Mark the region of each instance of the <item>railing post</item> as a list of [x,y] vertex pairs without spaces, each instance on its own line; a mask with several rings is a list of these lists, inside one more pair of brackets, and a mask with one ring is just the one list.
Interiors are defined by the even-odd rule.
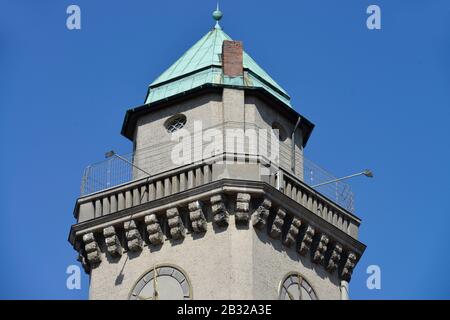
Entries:
[[89,165],[90,166],[86,167],[83,173],[82,181],[80,189],[80,192],[81,196],[85,195],[87,193],[86,191],[88,180],[90,178],[88,178],[91,166]]
[[111,183],[111,159],[108,159],[107,162],[107,181],[106,185],[108,189],[109,188]]
[[335,185],[336,199],[336,203],[339,203],[339,199],[338,186],[338,182],[336,182]]
[[284,193],[284,176],[283,171],[279,169],[276,174],[276,188],[282,192]]

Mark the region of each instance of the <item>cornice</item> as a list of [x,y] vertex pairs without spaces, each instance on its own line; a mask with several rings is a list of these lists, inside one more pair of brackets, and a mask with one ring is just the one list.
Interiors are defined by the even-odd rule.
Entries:
[[[349,281],[354,268],[365,249],[365,245],[347,233],[265,182],[250,181],[230,179],[222,179],[165,197],[73,225],[70,232],[69,240],[79,253],[79,259],[83,264],[87,272],[101,263],[102,257],[101,251],[108,255],[115,257],[125,254],[129,251],[138,252],[145,246],[171,246],[170,242],[164,242],[165,238],[182,241],[188,233],[216,232],[214,228],[207,227],[211,222],[218,228],[225,229],[230,228],[230,215],[234,216],[233,220],[236,224],[253,226],[247,232],[267,232],[272,241],[280,241],[287,247],[294,247],[298,254],[310,258],[313,263],[323,266],[330,273],[338,272],[340,278]],[[164,234],[161,222],[166,220],[169,228]],[[189,219],[181,219],[182,212],[189,212]],[[117,236],[121,232],[125,233],[124,237]],[[119,242],[121,238],[125,239],[124,243]],[[100,248],[101,244],[105,244],[105,248]],[[211,212],[211,216],[207,216],[207,212]]]

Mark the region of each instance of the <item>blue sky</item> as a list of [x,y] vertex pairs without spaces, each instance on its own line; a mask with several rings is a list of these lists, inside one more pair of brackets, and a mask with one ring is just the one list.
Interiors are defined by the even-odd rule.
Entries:
[[[221,6],[225,15],[221,25],[233,39],[244,41],[245,50],[291,94],[296,110],[317,124],[305,152],[308,157],[338,176],[370,167],[375,173],[375,179],[356,179],[351,182],[356,195],[356,213],[363,219],[359,237],[368,247],[355,272],[351,284],[351,297],[355,299],[450,298],[450,256],[448,230],[450,215],[446,202],[450,194],[450,2],[446,0],[373,0],[367,1],[303,0],[299,1],[223,0]],[[119,134],[125,110],[143,104],[148,84],[153,80],[214,25],[210,15],[216,4],[213,0],[123,1],[53,0],[49,1],[0,0],[0,141],[2,148],[0,171],[0,248],[2,255],[0,266],[0,298],[87,299],[88,278],[83,276],[82,290],[66,290],[66,267],[75,263],[76,254],[67,241],[70,225],[74,223],[72,213],[79,190],[82,171],[86,165],[101,160],[105,151],[111,149],[126,153],[132,150],[131,143]],[[366,28],[366,8],[371,4],[380,5],[382,12],[382,30],[372,32]],[[66,28],[66,7],[74,3],[81,7],[82,30],[70,31]],[[381,266],[382,290],[368,290],[366,268],[373,264]]]

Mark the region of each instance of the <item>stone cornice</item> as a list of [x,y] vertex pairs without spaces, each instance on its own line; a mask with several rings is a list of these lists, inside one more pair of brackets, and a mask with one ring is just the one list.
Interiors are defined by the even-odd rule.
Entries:
[[[80,254],[80,261],[84,262],[86,271],[97,266],[101,259],[98,243],[106,243],[106,253],[115,256],[122,254],[122,249],[139,252],[145,243],[149,245],[162,245],[164,237],[183,240],[188,229],[193,233],[216,232],[207,228],[207,220],[221,228],[228,228],[228,215],[234,215],[237,224],[250,224],[254,226],[249,232],[268,232],[273,241],[281,241],[287,247],[293,246],[300,255],[309,256],[313,263],[321,265],[331,273],[337,271],[341,279],[350,280],[352,271],[365,249],[365,245],[333,224],[267,183],[261,182],[230,179],[222,179],[165,197],[73,225],[70,232],[69,240]],[[160,223],[163,219],[168,220],[169,232],[163,233]],[[117,235],[120,229],[125,233],[126,243],[121,244]],[[181,218],[181,209],[189,214],[189,226]],[[206,218],[204,208],[210,206],[213,217]],[[230,206],[229,199],[234,199],[234,205]],[[274,217],[269,224],[269,214]],[[286,223],[291,225],[284,229]]]

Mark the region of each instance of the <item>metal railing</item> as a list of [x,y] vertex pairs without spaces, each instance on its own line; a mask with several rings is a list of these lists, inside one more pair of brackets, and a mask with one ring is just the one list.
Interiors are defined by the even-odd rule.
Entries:
[[[127,183],[133,180],[133,167],[128,163],[117,157],[111,157],[109,159],[87,166],[83,173],[80,192],[81,196],[83,196],[114,187],[123,184]],[[133,161],[133,153],[122,155],[120,156],[131,162]]]
[[[124,184],[143,178],[144,176],[141,172],[137,172],[135,168],[129,163],[117,157],[112,157],[105,160],[88,166],[84,171],[81,186],[81,196],[85,196],[94,193]],[[354,195],[349,185],[342,181],[332,183],[314,187],[316,185],[337,179],[331,174],[307,158],[303,156],[303,179],[300,180],[348,211],[354,212]],[[131,153],[120,156],[130,162],[147,167],[150,161],[151,153],[147,150],[143,149],[135,153]]]
[[[317,191],[342,207],[351,212],[354,212],[354,195],[350,186],[350,185],[342,181],[321,185],[320,184],[335,180],[337,178],[310,160],[304,157],[303,160],[303,182],[310,186]],[[319,184],[321,186],[314,187]]]

